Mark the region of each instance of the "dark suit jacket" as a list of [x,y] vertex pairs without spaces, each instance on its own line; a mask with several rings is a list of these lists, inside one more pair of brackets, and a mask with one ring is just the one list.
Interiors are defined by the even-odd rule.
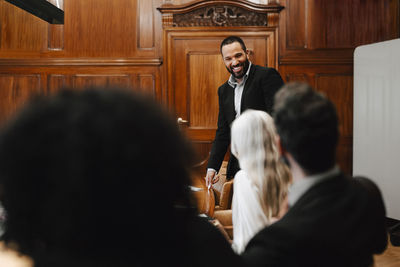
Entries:
[[387,235],[385,223],[385,209],[380,191],[373,182],[365,178],[348,178],[342,174],[330,178],[312,187],[291,207],[286,215],[281,220],[262,230],[249,242],[242,256],[245,262],[245,266],[305,266],[309,267],[316,266],[353,266],[371,266],[373,254],[383,252],[387,244]]
[[[250,109],[262,110],[271,113],[273,104],[273,97],[283,84],[283,81],[279,73],[274,68],[267,68],[252,64],[250,70],[249,75],[242,93],[241,106],[241,112]],[[221,165],[230,143],[230,132],[231,124],[235,118],[236,114],[234,107],[234,89],[226,82],[218,88],[219,104],[218,126],[213,144],[211,150],[210,157],[208,163],[208,168],[212,168],[218,171]],[[227,169],[227,175],[228,179],[233,177],[239,169],[239,166],[236,158],[231,155]]]

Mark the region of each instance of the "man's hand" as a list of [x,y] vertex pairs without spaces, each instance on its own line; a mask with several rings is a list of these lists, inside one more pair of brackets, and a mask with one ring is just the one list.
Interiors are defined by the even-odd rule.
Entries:
[[208,170],[205,178],[206,182],[206,184],[207,188],[211,187],[211,185],[217,182],[218,182],[219,178],[216,174],[217,173],[213,170]]

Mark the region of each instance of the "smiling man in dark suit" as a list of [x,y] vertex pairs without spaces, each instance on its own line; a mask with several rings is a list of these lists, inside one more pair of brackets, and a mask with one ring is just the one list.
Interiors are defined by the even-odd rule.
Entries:
[[[246,48],[245,44],[241,38],[236,36],[229,36],[223,40],[220,46],[220,51],[225,65],[229,73],[231,73],[230,79],[218,88],[219,105],[218,126],[213,144],[211,150],[206,177],[206,181],[207,185],[218,181],[216,174],[221,165],[230,143],[230,130],[231,124],[235,118],[239,116],[243,111],[250,108],[252,109],[261,110],[271,113],[274,95],[283,84],[283,81],[280,75],[275,69],[260,66],[253,64],[249,61],[249,52]],[[232,179],[239,169],[239,165],[237,159],[231,154],[227,169],[227,180]]]

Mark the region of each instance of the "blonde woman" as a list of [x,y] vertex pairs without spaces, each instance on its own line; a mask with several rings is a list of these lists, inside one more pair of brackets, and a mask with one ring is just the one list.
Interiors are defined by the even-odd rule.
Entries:
[[231,149],[233,154],[238,158],[241,170],[235,175],[234,182],[234,189],[232,209],[233,233],[233,248],[237,254],[241,254],[249,241],[257,232],[277,220],[282,214],[285,204],[288,188],[291,178],[289,171],[286,165],[279,160],[279,154],[276,142],[276,132],[273,120],[265,111],[247,110],[233,122],[231,132],[232,136],[231,141]]

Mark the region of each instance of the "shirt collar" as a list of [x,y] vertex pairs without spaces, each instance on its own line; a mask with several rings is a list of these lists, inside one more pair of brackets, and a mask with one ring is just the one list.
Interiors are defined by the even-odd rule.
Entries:
[[325,172],[316,174],[314,175],[305,177],[305,178],[294,183],[292,185],[289,189],[288,198],[289,205],[290,207],[294,205],[300,198],[303,195],[312,187],[316,184],[321,182],[340,173],[340,170],[338,166],[336,166],[331,169]]
[[[239,84],[236,80],[232,74],[231,74],[228,80],[228,84],[232,87],[234,88]],[[249,76],[250,69],[252,65],[252,64],[249,60],[249,66],[247,71],[243,78],[242,83],[246,83],[244,82],[246,81],[248,76]]]

